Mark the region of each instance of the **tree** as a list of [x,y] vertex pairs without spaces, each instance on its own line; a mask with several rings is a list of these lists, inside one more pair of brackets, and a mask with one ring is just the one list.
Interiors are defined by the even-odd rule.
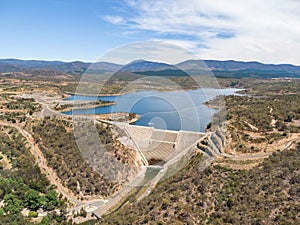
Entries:
[[55,209],[58,205],[59,201],[58,200],[58,196],[56,191],[54,190],[50,190],[45,196],[46,199],[46,203],[45,208],[50,211],[51,210]]
[[13,214],[17,214],[21,212],[22,208],[23,208],[21,200],[20,200],[13,194],[6,194],[4,197],[4,205],[3,210],[7,213]]
[[39,225],[46,225],[50,224],[50,220],[48,216],[47,216],[43,217],[43,218]]
[[80,211],[79,216],[80,214],[80,216],[85,218],[87,215],[87,213],[85,209],[81,208]]
[[41,199],[42,201],[40,194],[36,190],[30,189],[25,193],[25,202],[28,207],[33,210],[37,210],[41,205]]

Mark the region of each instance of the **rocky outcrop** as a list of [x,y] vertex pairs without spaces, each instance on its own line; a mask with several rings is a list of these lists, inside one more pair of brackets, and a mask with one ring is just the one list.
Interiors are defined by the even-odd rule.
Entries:
[[226,139],[224,130],[221,128],[219,128],[214,131],[209,133],[202,138],[197,144],[197,148],[209,155],[209,156],[214,157],[219,154],[222,154],[226,143]]
[[208,141],[207,137],[204,137],[202,141],[201,139],[201,141],[197,143],[197,148],[204,152],[211,157],[214,157],[215,155],[213,149],[210,149],[212,148],[208,145]]

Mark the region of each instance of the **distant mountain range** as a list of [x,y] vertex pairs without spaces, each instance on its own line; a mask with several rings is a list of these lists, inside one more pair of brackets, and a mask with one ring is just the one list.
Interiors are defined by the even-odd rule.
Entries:
[[186,76],[189,72],[197,73],[197,71],[212,71],[216,76],[223,77],[261,77],[265,78],[276,77],[291,77],[300,78],[300,66],[296,66],[289,64],[265,64],[257,62],[243,62],[231,60],[224,61],[214,60],[189,60],[173,65],[160,62],[154,62],[143,60],[137,60],[125,65],[116,64],[108,62],[104,62],[90,63],[78,61],[71,62],[53,61],[31,60],[5,59],[0,59],[0,72],[19,72],[31,70],[41,70],[45,69],[50,70],[54,70],[70,74],[83,74],[88,69],[97,72],[113,71],[124,72],[128,72],[143,75],[175,76]]

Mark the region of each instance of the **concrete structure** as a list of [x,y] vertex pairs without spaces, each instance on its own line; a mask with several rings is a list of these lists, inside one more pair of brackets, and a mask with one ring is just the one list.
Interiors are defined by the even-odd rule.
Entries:
[[175,131],[154,129],[153,127],[146,127],[124,124],[126,123],[112,123],[118,126],[126,132],[127,136],[121,138],[124,144],[134,147],[140,153],[142,158],[146,160],[146,164],[151,165],[142,167],[143,170],[138,177],[114,196],[110,197],[105,205],[101,206],[92,213],[97,217],[98,219],[123,198],[128,195],[132,187],[139,185],[142,181],[145,174],[146,169],[153,166],[154,163],[160,170],[156,176],[147,184],[147,190],[137,199],[139,201],[149,194],[154,189],[156,185],[168,172],[170,170],[177,167],[181,168],[182,161],[188,160],[191,155],[197,149],[204,152],[204,157],[199,163],[199,171],[202,171],[210,165],[215,158],[215,155],[222,153],[225,142],[224,132],[219,130],[205,134],[206,133],[183,131]]
[[151,127],[147,127],[132,125],[127,125],[126,129],[129,135],[132,140],[138,147],[140,151],[146,159],[150,165],[153,164],[164,164],[186,148],[200,139],[206,134],[198,132],[180,131],[162,130]]

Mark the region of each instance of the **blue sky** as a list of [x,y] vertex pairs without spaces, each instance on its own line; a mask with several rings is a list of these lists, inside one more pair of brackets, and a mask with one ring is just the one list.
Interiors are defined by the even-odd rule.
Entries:
[[93,0],[86,1],[82,0],[20,0],[0,0],[0,25],[1,29],[0,44],[0,57],[3,58],[11,57],[15,58],[36,59],[75,60],[86,60],[90,61],[114,47],[131,42],[138,38],[120,35],[120,28],[109,23],[101,17],[107,14],[110,14],[115,7],[122,7],[119,1]]
[[75,60],[92,61],[113,49],[119,46],[138,41],[155,40],[164,41],[181,46],[203,59],[231,59],[247,61],[260,61],[270,63],[292,63],[300,65],[300,15],[297,11],[300,7],[300,1],[294,0],[254,0],[250,1],[238,0],[220,0],[216,1],[208,0],[192,0],[188,1],[178,0],[25,0],[0,0],[0,25],[1,29],[0,42],[0,58],[42,59],[47,60],[59,60],[70,61]]

